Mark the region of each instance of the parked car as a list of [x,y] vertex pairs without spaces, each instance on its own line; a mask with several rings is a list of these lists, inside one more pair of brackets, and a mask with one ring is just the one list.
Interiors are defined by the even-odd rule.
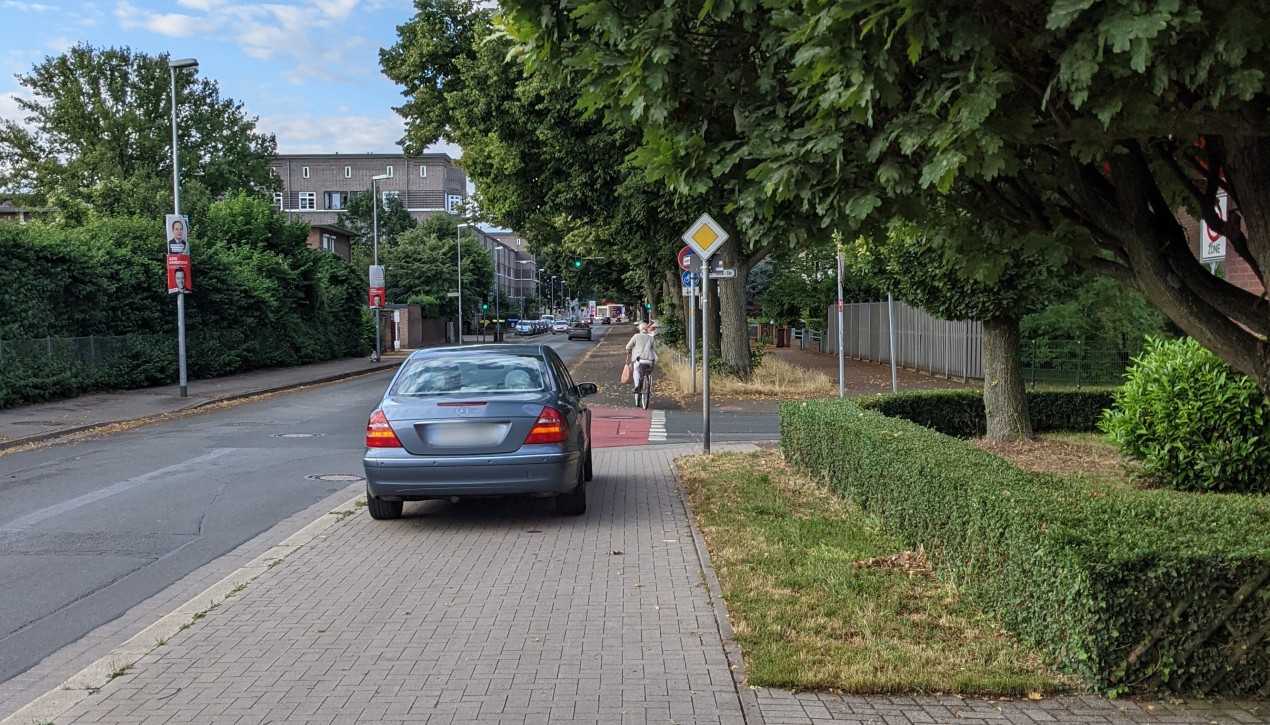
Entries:
[[367,485],[368,510],[375,520],[400,518],[405,501],[517,495],[555,497],[558,512],[574,515],[586,512],[586,482],[592,479],[591,412],[583,399],[598,392],[595,383],[574,383],[560,357],[547,345],[492,344],[417,350],[402,364],[367,423],[363,464]]
[[605,316],[601,318],[601,324],[604,325],[611,325],[611,319],[609,316]]
[[556,320],[551,325],[551,330],[552,334],[561,333],[567,333],[569,330],[569,323],[564,320]]
[[531,336],[536,333],[535,326],[532,321],[526,320],[521,320],[516,323],[515,331],[517,335],[524,336]]
[[571,340],[578,339],[592,340],[592,328],[590,324],[584,321],[573,322],[569,327],[567,339]]

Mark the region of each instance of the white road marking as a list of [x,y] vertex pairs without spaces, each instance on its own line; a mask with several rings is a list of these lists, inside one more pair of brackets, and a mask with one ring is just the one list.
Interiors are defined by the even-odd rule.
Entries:
[[667,441],[666,420],[665,411],[661,410],[654,410],[651,414],[650,427],[648,441]]
[[22,532],[38,523],[81,507],[154,481],[168,480],[174,475],[189,473],[191,468],[211,461],[236,450],[232,448],[222,448],[194,458],[123,481],[118,482],[106,487],[27,514],[0,527],[0,533],[11,533]]

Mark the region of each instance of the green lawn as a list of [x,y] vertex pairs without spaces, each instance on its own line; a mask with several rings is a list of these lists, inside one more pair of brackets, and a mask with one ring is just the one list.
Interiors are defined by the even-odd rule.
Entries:
[[805,689],[830,689],[851,693],[896,693],[929,692],[1031,696],[1073,689],[1075,682],[1051,671],[959,596],[954,586],[934,580],[921,552],[908,552],[873,519],[822,486],[786,469],[779,451],[767,450],[756,453],[689,457],[676,462],[698,524],[706,538],[738,642],[744,654],[750,685]]

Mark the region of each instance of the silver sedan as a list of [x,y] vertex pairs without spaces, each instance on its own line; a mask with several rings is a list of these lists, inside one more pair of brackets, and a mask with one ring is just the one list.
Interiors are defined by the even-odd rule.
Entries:
[[560,357],[549,346],[507,344],[435,348],[416,351],[401,366],[367,424],[364,461],[369,511],[374,519],[395,519],[402,515],[403,502],[432,499],[520,495],[557,497],[557,511],[577,515],[586,511],[586,482],[592,479],[591,414],[583,399],[598,392],[595,383],[575,383]]

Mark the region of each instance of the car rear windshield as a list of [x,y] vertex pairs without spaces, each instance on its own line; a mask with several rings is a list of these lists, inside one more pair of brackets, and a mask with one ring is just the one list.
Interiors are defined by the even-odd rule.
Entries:
[[408,359],[389,395],[416,396],[476,393],[521,392],[541,391],[546,389],[546,369],[541,359],[534,356],[502,353],[477,352],[469,355],[454,354]]

